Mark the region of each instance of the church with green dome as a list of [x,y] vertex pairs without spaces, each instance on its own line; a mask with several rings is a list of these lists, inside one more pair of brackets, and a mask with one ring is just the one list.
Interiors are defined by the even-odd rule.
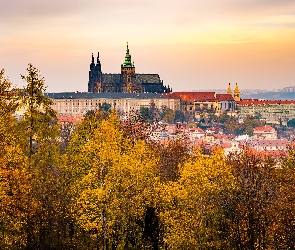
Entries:
[[88,86],[88,92],[98,93],[107,92],[135,93],[168,93],[173,90],[168,86],[164,86],[163,82],[158,74],[137,74],[135,71],[135,67],[130,54],[128,43],[127,44],[126,53],[125,57],[125,61],[121,65],[121,73],[115,74],[110,74],[102,73],[100,60],[99,57],[99,52],[97,56],[97,61],[95,64],[93,53],[92,56],[92,61],[90,65],[89,77]]

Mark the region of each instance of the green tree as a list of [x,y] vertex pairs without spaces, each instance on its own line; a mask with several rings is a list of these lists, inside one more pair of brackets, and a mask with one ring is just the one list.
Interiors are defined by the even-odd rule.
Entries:
[[175,113],[175,122],[184,122],[185,121],[185,117],[182,111],[180,110],[176,110]]
[[99,104],[99,109],[102,110],[107,111],[105,112],[110,112],[111,108],[111,104],[109,104],[105,102],[101,104]]
[[141,106],[140,109],[140,114],[142,118],[146,121],[151,121],[151,116],[150,109],[147,107],[145,107]]
[[287,122],[287,126],[291,127],[295,127],[295,118],[292,119]]
[[26,215],[26,249],[47,248],[51,248],[62,244],[59,240],[61,218],[63,217],[62,212],[62,207],[64,196],[61,179],[62,173],[62,160],[58,138],[60,134],[54,110],[51,107],[52,101],[44,96],[46,89],[44,85],[44,79],[40,74],[39,70],[29,63],[27,70],[27,75],[21,75],[22,79],[26,82],[20,104],[26,108],[24,116],[19,122],[18,129],[23,132],[22,137],[23,150],[28,157],[28,170],[31,176],[30,181],[31,188],[29,194],[31,202],[29,205],[35,209]]
[[27,69],[28,75],[21,75],[21,78],[28,84],[24,87],[21,102],[21,106],[25,107],[26,111],[24,114],[24,118],[22,121],[23,128],[27,131],[26,134],[29,138],[29,147],[28,152],[30,157],[34,153],[33,142],[36,141],[39,143],[43,140],[51,137],[51,135],[54,129],[56,133],[56,126],[52,126],[53,119],[57,116],[55,112],[51,107],[53,101],[43,95],[46,90],[44,83],[44,78],[40,74],[39,70],[31,64],[29,64]]
[[175,112],[171,109],[167,108],[165,116],[164,115],[163,120],[169,123],[173,123],[175,119]]

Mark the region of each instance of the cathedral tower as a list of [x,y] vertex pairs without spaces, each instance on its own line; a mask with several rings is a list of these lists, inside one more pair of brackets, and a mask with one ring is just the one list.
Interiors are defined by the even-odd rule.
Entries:
[[92,52],[92,61],[90,65],[89,77],[88,88],[88,92],[95,92],[93,93],[101,92],[103,91],[102,86],[102,77],[101,64],[99,58],[99,51],[97,57],[97,62],[95,65],[94,61],[94,57]]
[[142,92],[142,87],[137,84],[136,83],[135,69],[134,62],[133,63],[131,59],[131,55],[129,52],[128,41],[127,43],[127,47],[126,51],[125,60],[121,66],[121,74],[120,79],[121,87],[120,85],[121,91],[122,92],[126,92],[130,93],[135,92]]

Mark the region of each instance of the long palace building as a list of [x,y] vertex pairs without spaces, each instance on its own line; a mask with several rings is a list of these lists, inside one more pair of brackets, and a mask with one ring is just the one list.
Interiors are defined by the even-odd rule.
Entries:
[[139,74],[135,73],[135,68],[134,63],[131,58],[131,55],[129,51],[128,42],[126,51],[125,60],[123,64],[121,64],[121,73],[111,74],[102,73],[101,64],[98,52],[97,61],[95,65],[93,53],[92,56],[92,61],[90,65],[89,77],[88,86],[88,92],[96,93],[109,92],[134,93],[168,93],[172,91],[168,84],[167,87],[163,85],[163,81],[158,74]]

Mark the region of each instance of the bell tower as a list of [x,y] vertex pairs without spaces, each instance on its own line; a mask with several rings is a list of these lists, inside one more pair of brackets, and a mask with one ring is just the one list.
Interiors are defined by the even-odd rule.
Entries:
[[240,101],[240,93],[237,82],[236,85],[236,86],[234,90],[234,100],[237,101],[235,102]]
[[232,90],[230,86],[230,83],[229,83],[227,91],[227,95],[228,94],[232,95]]
[[135,69],[134,62],[132,62],[131,57],[131,53],[130,55],[129,50],[128,41],[126,51],[125,60],[121,66],[121,72],[120,81],[121,85],[120,88],[121,92],[129,93],[136,92],[142,92],[142,90],[140,86],[137,86],[135,76]]
[[97,62],[95,67],[96,67],[97,76],[94,88],[94,91],[92,92],[98,93],[96,92],[100,93],[103,92],[102,79],[102,74],[101,65],[99,57],[99,51],[97,57]]
[[102,86],[102,77],[101,64],[99,58],[99,53],[98,51],[97,61],[96,65],[94,61],[94,56],[92,52],[92,60],[90,66],[89,76],[88,87],[88,92],[95,92],[93,93],[101,92],[103,91]]

